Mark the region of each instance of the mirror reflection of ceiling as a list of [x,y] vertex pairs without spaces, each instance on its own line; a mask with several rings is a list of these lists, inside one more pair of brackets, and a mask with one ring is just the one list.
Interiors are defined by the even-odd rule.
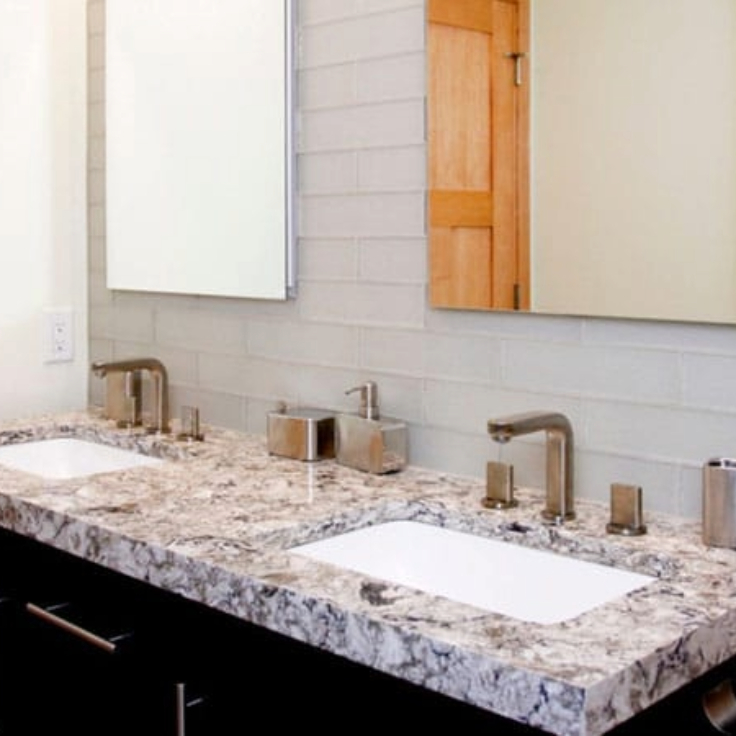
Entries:
[[736,322],[736,0],[531,0],[531,236],[531,311],[542,313],[725,323]]

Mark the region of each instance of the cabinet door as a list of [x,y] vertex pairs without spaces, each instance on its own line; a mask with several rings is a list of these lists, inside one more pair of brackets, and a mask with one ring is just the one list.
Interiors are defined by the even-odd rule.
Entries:
[[28,602],[15,620],[12,669],[10,673],[5,713],[8,736],[35,734],[74,733],[80,736],[137,734],[143,736],[173,732],[170,726],[174,721],[174,694],[135,651],[134,632],[92,624],[88,613],[70,605],[45,607]]

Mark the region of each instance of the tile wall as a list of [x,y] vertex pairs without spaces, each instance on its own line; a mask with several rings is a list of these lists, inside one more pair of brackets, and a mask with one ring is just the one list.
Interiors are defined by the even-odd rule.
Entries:
[[[203,421],[263,434],[266,414],[280,400],[333,409],[351,409],[356,403],[344,390],[370,378],[378,382],[384,413],[409,421],[412,463],[482,478],[487,460],[498,458],[499,448],[485,434],[488,417],[518,411],[553,408],[570,416],[576,433],[576,485],[579,496],[607,500],[611,481],[642,485],[646,508],[695,517],[700,514],[701,463],[714,455],[736,456],[736,330],[730,327],[544,316],[440,311],[428,308],[426,294],[424,78],[424,3],[420,0],[299,0],[299,298],[284,303],[111,292],[104,287],[104,1],[90,0],[90,160],[90,358],[109,359],[149,353],[162,359],[170,370],[173,406],[192,402],[200,407]],[[544,480],[543,437],[528,437],[503,447],[503,458],[514,463],[518,482],[541,487]],[[91,378],[91,402],[101,403],[101,383]]]

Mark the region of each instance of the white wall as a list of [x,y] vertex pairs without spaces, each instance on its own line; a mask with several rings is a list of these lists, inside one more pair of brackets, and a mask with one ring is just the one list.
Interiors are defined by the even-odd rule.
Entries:
[[[203,421],[264,433],[266,414],[280,400],[338,409],[355,409],[355,398],[343,392],[365,378],[377,380],[385,413],[405,418],[410,424],[410,452],[416,464],[481,477],[499,449],[486,435],[487,418],[512,411],[557,408],[570,416],[576,433],[577,491],[580,496],[608,499],[611,481],[641,484],[645,507],[693,516],[700,514],[701,463],[713,455],[736,456],[736,328],[665,323],[442,311],[429,308],[426,295],[426,239],[423,202],[426,190],[424,8],[423,0],[300,0],[300,253],[299,298],[283,303],[110,292],[104,282],[104,86],[103,82],[104,2],[91,0],[91,176],[90,351],[97,360],[147,353],[161,358],[170,369],[174,412],[181,403],[199,404]],[[541,436],[513,440],[504,451],[515,464],[519,483],[541,486],[545,475]],[[102,381],[92,381],[92,398],[102,400]]]
[[[86,89],[85,0],[0,0],[0,415],[3,419],[86,406],[87,371],[86,264]],[[43,309],[51,307],[73,307],[75,316],[76,358],[72,363],[44,364],[43,345]]]

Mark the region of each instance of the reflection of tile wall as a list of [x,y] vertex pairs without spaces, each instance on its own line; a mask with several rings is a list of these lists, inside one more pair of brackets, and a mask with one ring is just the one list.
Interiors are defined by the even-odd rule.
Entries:
[[[570,416],[576,432],[577,493],[606,500],[611,481],[635,483],[644,487],[645,509],[700,515],[700,464],[709,456],[736,454],[736,336],[731,328],[612,320],[435,311],[427,308],[425,290],[424,3],[420,0],[300,0],[299,88],[300,254],[298,299],[284,303],[133,293],[110,293],[104,286],[104,1],[90,0],[90,352],[93,360],[149,353],[163,360],[171,371],[173,411],[184,402],[199,405],[203,421],[263,433],[266,412],[280,400],[337,409],[355,406],[344,390],[369,377],[378,382],[385,412],[411,422],[411,452],[414,463],[480,477],[499,450],[485,435],[486,420],[493,415],[537,408],[561,410]],[[515,464],[518,482],[540,487],[545,471],[541,436],[513,442],[503,452]],[[101,386],[92,378],[92,401],[101,403]]]

